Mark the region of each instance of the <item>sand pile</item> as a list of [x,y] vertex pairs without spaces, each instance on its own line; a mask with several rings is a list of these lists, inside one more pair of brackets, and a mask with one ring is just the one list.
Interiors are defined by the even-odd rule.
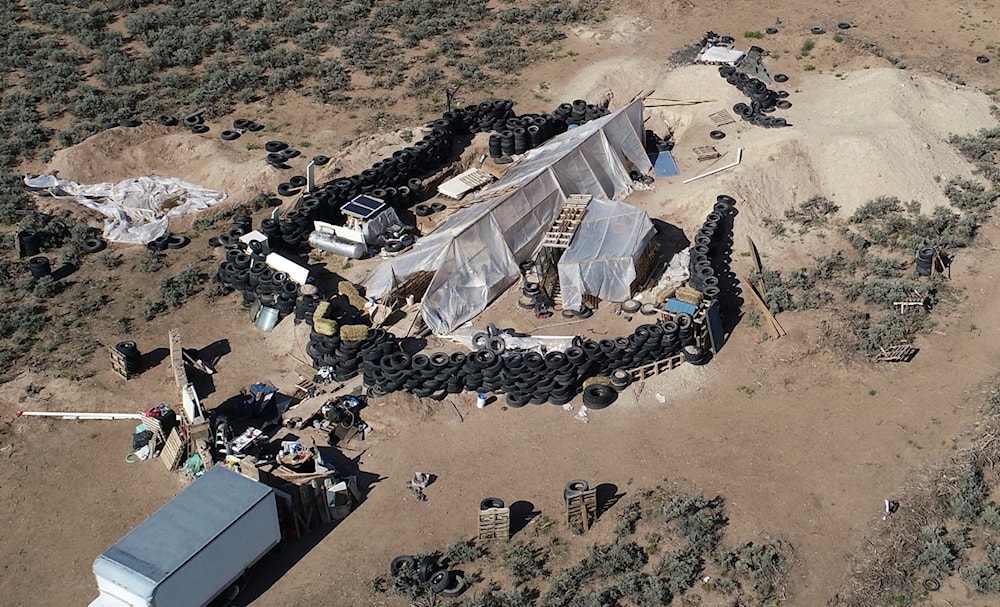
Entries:
[[[633,62],[618,65],[598,64],[580,74],[570,89],[593,95],[610,86],[626,87],[628,98],[616,99],[616,106],[628,101],[637,82],[656,89],[653,97],[717,100],[689,106],[654,107],[662,102],[649,98],[647,127],[663,134],[669,127],[678,141],[674,154],[682,173],[676,177],[658,179],[654,193],[640,193],[636,202],[663,216],[701,218],[716,194],[727,192],[737,197],[752,220],[765,215],[781,218],[785,210],[815,195],[824,195],[839,204],[843,215],[850,215],[861,203],[879,196],[895,196],[904,201],[919,200],[926,212],[947,201],[943,194],[943,181],[954,175],[971,176],[972,168],[946,141],[951,134],[967,134],[995,125],[988,97],[973,90],[888,67],[852,72],[840,77],[829,74],[799,74],[783,85],[771,84],[771,88],[788,90],[793,107],[775,112],[795,125],[790,128],[765,130],[739,121],[721,128],[728,136],[718,142],[707,137],[710,130],[717,128],[708,115],[747,99],[718,75],[714,66],[689,66],[666,73],[659,80],[651,80],[661,69]],[[686,185],[683,180],[734,160],[739,146],[744,148],[742,166]],[[691,148],[714,145],[724,156],[718,161],[698,163]]]

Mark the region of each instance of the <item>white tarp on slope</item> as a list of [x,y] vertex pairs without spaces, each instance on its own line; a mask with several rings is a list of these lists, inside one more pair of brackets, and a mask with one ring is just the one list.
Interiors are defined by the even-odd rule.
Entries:
[[214,206],[226,199],[226,194],[200,187],[178,179],[148,176],[124,180],[116,183],[80,184],[51,175],[44,175],[36,177],[25,177],[24,182],[30,188],[44,191],[56,198],[73,201],[106,215],[103,237],[112,242],[145,244],[167,232],[168,219],[179,217]]
[[421,303],[421,311],[428,326],[437,334],[449,332],[481,312],[519,277],[518,264],[531,257],[570,194],[587,194],[604,199],[621,199],[631,191],[630,169],[645,173],[652,169],[643,147],[643,104],[637,100],[620,110],[558,136],[527,154],[496,183],[470,199],[471,205],[448,217],[435,232],[419,240],[410,251],[380,265],[366,283],[367,294],[380,298],[419,272],[435,272]]
[[559,261],[558,267],[563,309],[579,310],[583,304],[582,297],[586,294],[596,296],[605,301],[621,302],[631,298],[630,286],[636,277],[635,264],[643,253],[654,234],[654,227],[647,213],[635,207],[622,202],[592,199],[569,247]]

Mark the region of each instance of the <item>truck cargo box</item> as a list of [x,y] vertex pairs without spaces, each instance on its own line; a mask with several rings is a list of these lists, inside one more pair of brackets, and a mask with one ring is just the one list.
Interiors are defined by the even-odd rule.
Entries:
[[89,607],[203,607],[237,580],[251,566],[279,542],[281,537],[275,496],[272,488],[216,465],[94,560],[93,569],[101,595]]

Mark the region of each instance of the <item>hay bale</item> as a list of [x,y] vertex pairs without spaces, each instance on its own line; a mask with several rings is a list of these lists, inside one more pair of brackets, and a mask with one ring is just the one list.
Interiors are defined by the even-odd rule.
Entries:
[[337,323],[324,317],[329,310],[330,306],[328,301],[322,301],[317,306],[313,315],[313,329],[318,333],[328,336],[333,336],[337,334]]
[[359,310],[363,310],[367,302],[365,298],[361,296],[356,286],[349,281],[343,280],[338,285],[338,292],[348,298],[348,301],[350,305]]
[[345,325],[340,327],[340,338],[344,341],[360,341],[365,339],[368,337],[369,329],[366,325]]
[[656,304],[664,304],[667,300],[675,295],[677,288],[675,287],[668,287],[658,292],[655,298]]
[[678,300],[698,306],[701,304],[703,299],[703,294],[699,291],[693,288],[687,287],[678,287],[674,296]]
[[591,385],[600,385],[611,386],[611,378],[606,376],[595,376],[585,379],[582,384],[582,388],[585,389]]

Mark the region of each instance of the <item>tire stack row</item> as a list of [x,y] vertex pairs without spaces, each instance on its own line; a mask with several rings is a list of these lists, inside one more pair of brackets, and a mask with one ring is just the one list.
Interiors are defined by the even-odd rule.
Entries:
[[709,213],[694,239],[689,262],[690,285],[701,292],[707,299],[714,300],[719,298],[721,292],[720,275],[724,265],[728,270],[728,263],[725,258],[732,246],[732,234],[733,218],[736,214],[735,200],[727,195],[718,195],[712,213]]
[[293,309],[294,317],[294,324],[299,324],[303,322],[313,327],[313,316],[316,309],[323,298],[314,285],[307,285],[299,286],[299,295],[296,301]]
[[276,308],[282,316],[294,312],[298,293],[298,285],[289,279],[285,272],[276,272],[264,263],[263,256],[256,254],[247,254],[235,248],[227,249],[227,260],[219,266],[218,275],[220,282],[226,286],[240,292],[243,296],[245,303],[250,304],[259,301],[265,306]]
[[449,394],[457,394],[463,391],[505,393],[508,406],[518,408],[528,404],[548,403],[559,405],[567,403],[582,390],[584,381],[593,376],[611,376],[614,387],[619,390],[629,386],[629,369],[651,363],[675,354],[685,345],[694,342],[692,319],[687,315],[678,315],[677,321],[641,325],[628,337],[598,341],[577,339],[576,344],[563,352],[553,351],[543,355],[533,352],[503,354],[502,342],[498,347],[496,336],[489,341],[489,346],[469,354],[436,352],[430,355],[418,354],[411,355],[400,351],[389,352],[379,360],[366,356],[362,367],[365,383],[381,394],[404,390],[422,398],[442,400]]
[[398,341],[395,335],[382,329],[371,330],[366,338],[361,340],[344,339],[339,335],[323,335],[314,329],[310,333],[310,339],[306,347],[306,353],[310,358],[314,368],[329,367],[333,368],[333,380],[343,383],[355,377],[366,368],[369,360],[377,360],[399,350]]
[[606,115],[609,113],[607,109],[587,102],[581,99],[577,99],[570,103],[562,103],[552,112],[552,116],[557,123],[562,123],[568,126],[573,125],[581,125]]
[[505,129],[507,120],[515,116],[512,109],[514,102],[508,98],[501,100],[485,101],[475,105],[470,105],[460,110],[451,113],[447,112],[442,117],[447,118],[459,119],[461,126],[460,132],[468,132],[472,133],[501,131]]
[[733,66],[719,66],[719,74],[750,99],[750,103],[738,103],[733,106],[733,110],[744,120],[753,124],[767,128],[773,128],[790,126],[786,119],[767,115],[778,107],[780,98],[787,97],[787,92],[770,90],[763,81],[736,70]]

